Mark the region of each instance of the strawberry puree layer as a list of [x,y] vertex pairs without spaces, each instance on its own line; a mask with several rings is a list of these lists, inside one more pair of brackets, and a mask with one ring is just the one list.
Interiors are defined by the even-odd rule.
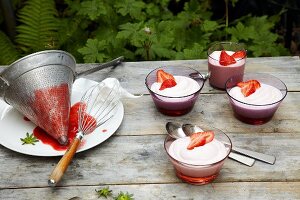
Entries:
[[151,85],[151,90],[156,93],[160,95],[171,97],[180,97],[190,95],[195,93],[200,90],[200,86],[199,85],[196,81],[191,78],[183,76],[174,76],[175,80],[175,81],[177,84],[176,86],[160,90],[158,89],[161,87],[161,83],[155,82]]
[[215,139],[214,139],[210,142],[202,146],[196,147],[192,150],[188,150],[187,147],[189,145],[190,141],[190,137],[183,137],[185,138],[180,138],[176,140],[170,145],[169,150],[168,150],[170,155],[175,159],[181,162],[194,165],[203,165],[212,164],[222,160],[223,159],[227,156],[227,152],[225,145],[221,142]]

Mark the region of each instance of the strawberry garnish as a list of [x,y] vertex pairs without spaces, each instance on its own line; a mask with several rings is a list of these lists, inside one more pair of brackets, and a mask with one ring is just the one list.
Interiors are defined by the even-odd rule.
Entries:
[[191,141],[190,142],[188,146],[187,147],[188,150],[191,150],[195,148],[196,147],[202,146],[212,141],[214,137],[214,132],[212,131],[207,131],[203,132],[200,132],[194,133],[191,135],[190,136]]
[[156,73],[157,77],[157,82],[162,83],[166,80],[168,79],[172,79],[175,80],[174,76],[160,69],[160,71],[159,69]]
[[240,51],[235,52],[233,55],[230,55],[235,59],[240,59],[245,57],[246,55],[246,51],[242,50]]
[[158,89],[160,90],[164,90],[164,89],[173,87],[178,84],[174,81],[176,80],[170,79],[166,79],[168,80],[163,81],[163,83],[162,83],[160,88]]
[[252,94],[259,88],[261,87],[260,83],[256,80],[249,80],[245,82],[240,82],[236,85],[241,88],[241,91],[244,96],[247,97]]
[[227,54],[225,50],[222,50],[221,52],[219,61],[220,65],[226,66],[232,64],[236,63],[235,59],[231,56]]

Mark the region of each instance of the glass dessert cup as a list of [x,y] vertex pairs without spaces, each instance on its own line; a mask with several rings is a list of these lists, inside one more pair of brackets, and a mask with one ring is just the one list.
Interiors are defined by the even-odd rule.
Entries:
[[[260,125],[270,121],[278,108],[280,104],[287,95],[287,88],[285,84],[279,79],[273,76],[268,74],[256,73],[248,73],[250,74],[238,75],[234,76],[228,79],[226,83],[226,92],[228,96],[233,111],[236,118],[243,122],[254,125]],[[267,84],[276,88],[281,92],[282,96],[281,98],[273,102],[265,104],[252,104],[240,101],[235,98],[230,94],[230,90],[238,84],[236,83],[243,82],[247,81],[250,80],[258,80],[260,83]]]
[[[171,153],[169,151],[170,145],[176,140],[168,135],[167,135],[164,142],[164,147],[169,159],[173,165],[177,176],[179,178],[183,181],[195,185],[202,185],[207,184],[213,181],[219,175],[220,171],[232,148],[232,144],[230,139],[225,133],[218,129],[206,126],[199,127],[204,131],[213,130],[215,139],[223,143],[225,147],[224,157],[217,161],[209,164],[197,165],[184,162],[178,160],[172,157]],[[182,148],[187,148],[186,146]]]
[[[191,111],[197,99],[204,84],[204,80],[202,75],[198,71],[188,67],[178,66],[166,66],[155,69],[148,74],[145,80],[145,84],[149,91],[157,110],[166,115],[173,116],[178,116],[183,115]],[[199,84],[199,88],[196,92],[183,96],[179,96],[173,97],[161,95],[151,90],[152,85],[157,79],[156,75],[157,71],[161,69],[168,73],[172,74],[174,76],[183,76],[188,77],[194,80]]]
[[246,53],[244,57],[236,60],[236,63],[230,65],[224,66],[219,63],[219,57],[215,58],[217,57],[212,56],[212,52],[224,50],[233,52],[242,51],[246,52],[243,45],[239,43],[229,42],[218,42],[213,44],[209,47],[209,48],[207,52],[208,58],[208,72],[210,73],[209,82],[212,87],[223,90],[225,89],[225,84],[228,79],[233,76],[239,74],[243,74],[245,69],[246,57]]

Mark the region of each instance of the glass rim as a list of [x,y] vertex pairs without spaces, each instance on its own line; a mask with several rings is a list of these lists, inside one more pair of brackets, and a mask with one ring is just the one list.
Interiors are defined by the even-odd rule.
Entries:
[[[246,105],[255,106],[268,106],[273,105],[279,103],[287,96],[288,90],[286,84],[278,78],[272,75],[263,73],[249,73],[245,74],[242,75],[246,75],[266,75],[276,79],[282,83],[284,85],[285,89],[277,89],[282,92],[283,90],[285,93],[280,100],[276,101],[272,103],[264,104],[256,104],[246,103],[239,100],[230,95],[228,90],[230,89],[227,87],[227,83],[233,78],[241,75],[243,74],[241,74],[235,75],[229,78],[225,83],[225,90],[228,96],[234,100],[238,102]],[[231,89],[233,88],[232,86]]]
[[215,42],[210,45],[207,51],[207,56],[212,59],[216,61],[219,61],[219,59],[216,59],[210,56],[209,51],[213,46],[220,44],[228,44],[232,45],[230,44],[238,45],[242,47],[241,50],[241,51],[245,51],[245,53],[246,53],[244,57],[238,59],[235,61],[240,61],[246,58],[247,58],[247,51],[243,46],[242,48],[243,44],[244,43],[233,42],[227,41],[223,41],[221,42]]
[[[160,66],[162,67],[158,67],[154,69],[148,73],[145,79],[145,84],[148,90],[155,94],[156,95],[161,96],[159,97],[172,98],[182,98],[191,96],[196,94],[199,93],[202,89],[204,85],[205,81],[202,74],[199,71],[194,69],[190,67],[185,67],[183,68],[188,68],[194,71],[201,76],[202,81],[202,85],[201,85],[195,80],[199,85],[200,87],[197,91],[190,94],[189,95],[179,96],[174,97],[162,95],[157,93],[152,90],[151,89],[148,85],[147,83],[147,79],[151,73],[159,69],[162,69],[166,67],[170,67],[168,66]],[[171,66],[174,67],[182,67],[180,66]]]
[[220,132],[221,134],[225,135],[225,137],[229,140],[229,144],[230,144],[229,150],[226,154],[226,156],[222,159],[218,161],[208,164],[196,165],[198,164],[191,164],[184,162],[178,160],[172,157],[169,152],[167,148],[166,147],[166,143],[169,138],[174,139],[174,141],[177,140],[173,138],[167,134],[165,139],[164,142],[164,148],[169,158],[175,161],[180,164],[187,165],[185,166],[200,167],[205,167],[212,166],[221,162],[222,162],[227,159],[232,150],[232,142],[230,138],[227,134],[220,130],[216,128],[210,127],[213,129],[211,130],[216,130]]

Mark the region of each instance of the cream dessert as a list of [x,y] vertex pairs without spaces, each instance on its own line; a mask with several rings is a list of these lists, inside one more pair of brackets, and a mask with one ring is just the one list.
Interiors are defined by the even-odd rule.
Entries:
[[202,146],[197,147],[191,150],[188,150],[187,147],[191,141],[190,137],[186,137],[177,139],[170,145],[169,150],[169,154],[175,159],[181,162],[193,165],[206,165],[210,164],[215,163],[224,159],[227,155],[227,151],[224,144],[216,139],[214,139],[210,142]]
[[[247,123],[257,125],[265,123],[271,119],[278,108],[281,102],[287,94],[286,86],[282,82],[276,78],[269,75],[263,74],[256,74],[253,78],[256,76],[258,78],[265,81],[264,83],[253,79],[251,75],[244,75],[244,77],[247,81],[243,82],[239,82],[240,77],[234,77],[230,78],[226,84],[226,90],[229,97],[230,103],[234,112],[235,116],[240,120]],[[280,90],[276,87],[282,88]]]
[[260,83],[261,87],[257,89],[254,93],[246,97],[245,97],[241,91],[241,87],[236,86],[230,90],[229,95],[237,100],[247,104],[262,105],[272,104],[281,100],[283,95],[282,94],[280,90],[270,85],[262,83]]
[[235,52],[231,51],[226,51],[222,50],[224,51],[214,51],[208,55],[208,70],[210,74],[209,82],[211,86],[221,89],[224,89],[226,81],[231,77],[238,74],[243,74],[244,72],[246,60],[246,51],[239,51]]
[[[183,115],[191,111],[197,99],[204,84],[204,80],[199,72],[191,68],[186,67],[182,66],[168,66],[164,67],[158,68],[148,74],[145,82],[148,89],[155,105],[158,110],[162,113],[166,115],[174,116],[178,116]],[[191,74],[200,74],[194,79],[190,77]]]
[[231,142],[227,135],[222,132],[218,130],[212,130],[208,127],[204,127],[205,131],[201,132],[194,133],[187,137],[176,139],[167,136],[164,144],[165,148],[170,160],[175,168],[176,174],[179,178],[186,182],[193,184],[200,185],[208,183],[214,180],[218,175],[223,165],[231,150]]
[[160,89],[162,84],[163,83],[157,82],[155,82],[152,84],[150,89],[154,92],[158,94],[163,96],[174,97],[178,97],[187,96],[192,94],[195,93],[200,90],[200,87],[198,83],[193,79],[188,77],[182,76],[174,76],[176,84],[175,86],[163,89],[163,90]]

